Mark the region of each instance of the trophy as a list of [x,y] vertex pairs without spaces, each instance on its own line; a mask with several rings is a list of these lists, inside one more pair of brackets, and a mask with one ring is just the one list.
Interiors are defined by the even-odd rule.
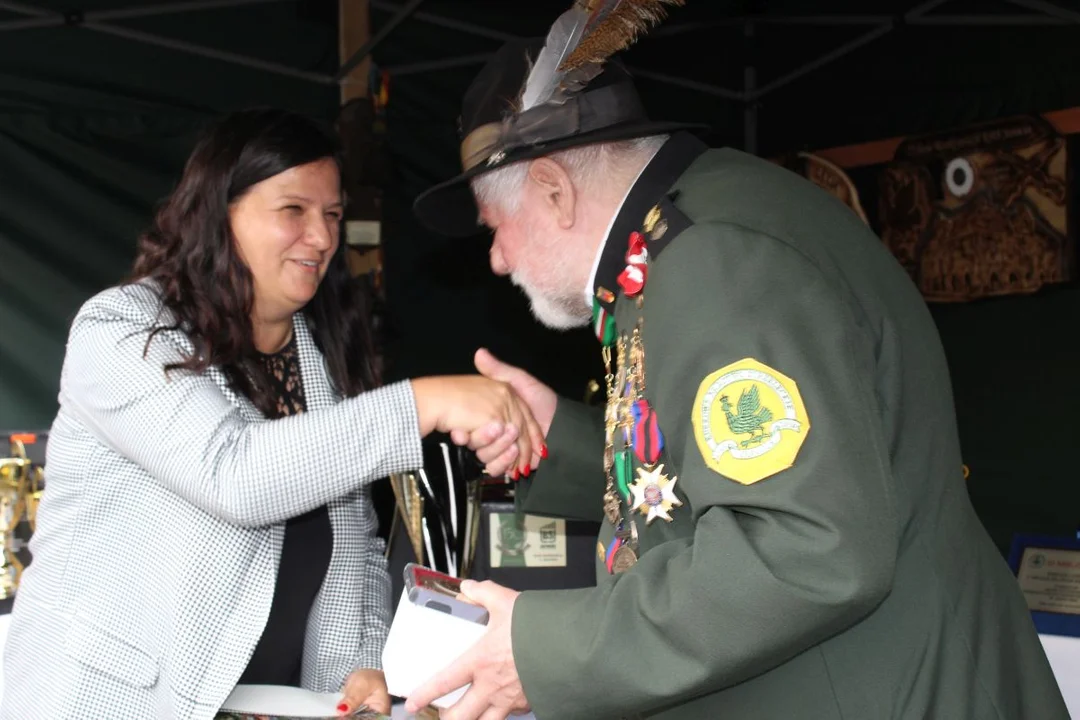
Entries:
[[35,523],[37,505],[40,499],[43,474],[40,466],[35,466],[27,456],[22,440],[11,439],[11,457],[0,458],[0,600],[6,600],[15,596],[25,564],[18,555],[25,543],[16,531],[25,518],[32,534]]
[[479,535],[481,492],[485,477],[471,452],[448,441],[428,438],[423,441],[424,466],[412,472],[392,474],[389,478],[396,502],[391,538],[399,526],[403,524],[417,563],[462,579],[469,576]]

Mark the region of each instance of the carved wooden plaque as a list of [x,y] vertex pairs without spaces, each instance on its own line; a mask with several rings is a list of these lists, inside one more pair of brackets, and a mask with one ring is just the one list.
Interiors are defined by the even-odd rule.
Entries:
[[1038,117],[1022,117],[990,123],[962,131],[907,139],[881,175],[879,206],[882,239],[906,268],[928,301],[957,302],[992,296],[1031,293],[1046,285],[1073,279],[1075,253],[1068,224],[1067,144],[1049,123]]

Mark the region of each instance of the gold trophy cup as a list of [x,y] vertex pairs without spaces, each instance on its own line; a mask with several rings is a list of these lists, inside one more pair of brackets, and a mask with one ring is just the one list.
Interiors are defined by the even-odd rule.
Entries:
[[32,461],[28,459],[23,442],[14,438],[11,442],[11,457],[0,458],[0,600],[11,598],[16,593],[24,566],[17,554],[22,540],[16,536],[16,530],[24,516],[32,527],[37,504],[40,495],[41,469],[33,467]]

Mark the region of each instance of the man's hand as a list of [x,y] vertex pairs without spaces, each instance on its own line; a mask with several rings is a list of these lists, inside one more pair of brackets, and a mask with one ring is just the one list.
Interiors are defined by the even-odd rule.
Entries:
[[[547,436],[557,407],[558,397],[553,390],[523,370],[500,361],[486,349],[479,349],[474,356],[474,363],[478,372],[491,379],[507,383],[528,406],[543,436]],[[509,438],[498,440],[492,437],[494,428],[479,428],[472,433],[456,432],[451,434],[452,440],[459,445],[466,445],[475,450],[479,461],[487,465],[501,459],[498,454],[502,451]],[[535,460],[546,456],[546,446],[541,445],[539,456]]]
[[469,600],[485,607],[489,612],[488,630],[481,639],[452,665],[414,691],[406,703],[406,712],[415,713],[440,697],[471,683],[471,687],[456,704],[440,713],[442,720],[503,720],[513,714],[522,714],[530,710],[517,672],[512,650],[511,631],[513,608],[519,592],[488,582],[463,581],[462,592]]
[[387,715],[391,714],[391,701],[383,671],[371,669],[359,669],[352,672],[346,680],[342,690],[344,697],[337,709],[341,715],[349,714],[362,705],[364,705],[377,712]]

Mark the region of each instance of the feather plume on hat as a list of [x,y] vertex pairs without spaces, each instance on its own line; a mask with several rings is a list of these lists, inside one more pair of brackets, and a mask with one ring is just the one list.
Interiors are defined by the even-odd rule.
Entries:
[[604,64],[613,54],[629,47],[645,32],[666,17],[666,6],[683,6],[686,0],[575,0],[573,6],[558,18],[549,31],[544,46],[533,64],[522,88],[517,110],[521,113],[543,104],[559,104],[584,87],[601,72]]

